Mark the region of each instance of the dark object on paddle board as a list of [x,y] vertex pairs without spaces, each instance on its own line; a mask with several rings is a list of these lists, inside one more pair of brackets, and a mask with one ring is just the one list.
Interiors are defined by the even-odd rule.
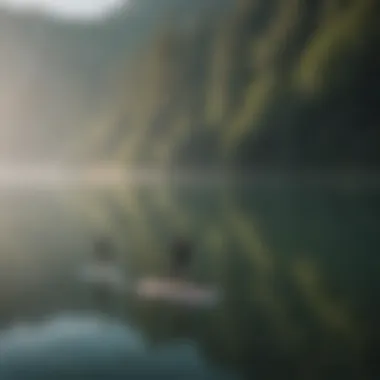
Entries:
[[135,292],[141,298],[152,301],[161,301],[174,304],[199,308],[206,308],[213,307],[218,304],[221,298],[220,292],[217,288],[210,286],[197,284],[187,280],[186,277],[189,271],[193,254],[193,246],[191,242],[183,237],[179,237],[173,243],[170,253],[170,276],[167,278],[156,278],[150,277],[139,279],[135,285]]

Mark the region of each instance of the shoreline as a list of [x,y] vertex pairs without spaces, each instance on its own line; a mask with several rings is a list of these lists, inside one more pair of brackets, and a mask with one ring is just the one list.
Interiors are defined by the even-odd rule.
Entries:
[[75,166],[57,165],[36,165],[0,167],[0,188],[36,188],[105,187],[144,185],[185,185],[208,186],[234,186],[245,185],[268,186],[310,186],[376,187],[380,187],[380,171],[376,169],[359,169],[343,168],[321,169],[284,170],[269,168],[252,169],[248,170],[229,168],[209,168],[205,169],[193,168],[161,168],[137,166],[131,167],[119,165],[115,163],[102,163],[94,165],[81,165]]

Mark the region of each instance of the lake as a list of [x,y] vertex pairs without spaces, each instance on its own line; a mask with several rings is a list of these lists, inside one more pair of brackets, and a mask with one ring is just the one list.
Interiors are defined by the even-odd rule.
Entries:
[[[4,353],[16,338],[21,340],[21,348],[25,349],[22,336],[32,345],[45,344],[41,357],[48,357],[53,334],[58,340],[70,335],[67,331],[78,331],[77,340],[69,343],[80,352],[82,342],[98,333],[96,326],[103,326],[103,335],[91,341],[92,348],[116,336],[129,335],[122,343],[116,343],[114,356],[101,353],[88,366],[93,366],[92,378],[111,379],[114,373],[133,374],[134,378],[147,378],[146,367],[157,365],[156,376],[167,378],[205,378],[298,379],[373,379],[380,373],[374,352],[379,349],[379,326],[380,314],[378,296],[380,288],[379,229],[379,194],[377,186],[299,185],[259,183],[236,186],[195,183],[161,183],[96,188],[4,189],[0,190],[0,302],[2,365],[10,379],[30,379],[20,369],[31,365],[42,376],[32,361],[41,359],[14,351],[10,360]],[[137,277],[148,275],[166,275],[168,268],[168,248],[173,237],[183,232],[195,241],[196,252],[191,275],[195,282],[217,284],[223,290],[224,300],[212,310],[198,310],[149,302],[129,297],[120,301],[109,319],[99,316],[85,287],[74,275],[91,254],[94,240],[100,236],[110,236],[125,270]],[[120,365],[129,341],[134,341],[130,363],[136,363],[132,372],[122,372]],[[56,377],[51,362],[44,364],[53,378],[75,378],[62,369],[66,362],[62,359],[60,374]],[[185,348],[183,377],[179,375],[178,345]],[[53,356],[59,361],[60,356],[58,347]],[[8,369],[13,366],[19,368],[18,373]],[[37,337],[46,336],[46,342]]]

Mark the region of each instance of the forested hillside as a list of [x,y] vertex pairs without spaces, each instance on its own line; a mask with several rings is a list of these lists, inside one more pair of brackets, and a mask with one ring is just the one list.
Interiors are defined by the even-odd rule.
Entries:
[[[205,11],[187,30],[171,24],[158,35],[144,54],[136,58],[136,67],[127,67],[123,112],[118,126],[128,133],[121,151],[122,160],[155,163],[216,165],[230,163],[246,166],[317,167],[335,166],[339,167],[376,166],[380,159],[378,146],[380,114],[376,107],[379,90],[379,55],[376,47],[379,40],[379,7],[376,1],[284,1],[239,1],[233,12],[227,12],[217,18]],[[110,152],[115,149],[109,145]]]
[[[17,52],[18,56],[9,63],[10,54],[2,54],[3,96],[8,99],[0,105],[9,112],[9,91],[13,91],[19,120],[14,116],[4,119],[20,126],[9,133],[22,156],[29,157],[63,159],[78,162],[103,159],[120,161],[126,164],[170,166],[212,166],[237,165],[241,167],[340,167],[377,166],[380,158],[378,146],[380,113],[376,108],[380,85],[378,44],[380,34],[377,22],[380,12],[377,0],[357,0],[343,1],[319,0],[205,1],[146,0],[133,3],[100,25],[58,24],[35,15],[16,16],[3,13],[1,22],[3,51]],[[27,139],[29,149],[19,141]],[[15,74],[18,68],[23,75]]]

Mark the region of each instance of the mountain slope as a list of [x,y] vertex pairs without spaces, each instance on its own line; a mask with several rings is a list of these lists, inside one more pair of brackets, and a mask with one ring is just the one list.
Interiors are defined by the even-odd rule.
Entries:
[[2,130],[0,155],[3,160],[69,160],[73,162],[100,160],[115,160],[129,165],[188,166],[233,165],[241,167],[337,167],[377,166],[380,159],[378,146],[380,113],[376,110],[379,91],[379,56],[376,50],[380,35],[377,23],[380,8],[375,0],[329,1],[275,0],[261,1],[239,0],[231,7],[232,1],[137,0],[102,23],[86,24],[54,22],[39,15],[0,12],[0,75],[1,79],[0,100]]

